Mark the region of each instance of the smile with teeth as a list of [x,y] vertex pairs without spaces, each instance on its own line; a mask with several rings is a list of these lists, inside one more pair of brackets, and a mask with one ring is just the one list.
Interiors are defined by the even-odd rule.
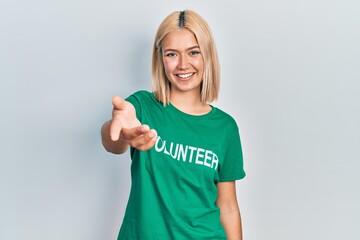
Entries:
[[178,77],[183,78],[187,78],[193,75],[195,73],[188,73],[186,74],[176,74]]

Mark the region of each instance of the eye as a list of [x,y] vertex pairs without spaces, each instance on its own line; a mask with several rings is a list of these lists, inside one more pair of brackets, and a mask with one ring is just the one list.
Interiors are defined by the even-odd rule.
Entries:
[[200,54],[200,51],[192,51],[191,50],[190,55],[193,55]]
[[176,56],[176,53],[168,53],[164,56],[168,57],[172,57]]

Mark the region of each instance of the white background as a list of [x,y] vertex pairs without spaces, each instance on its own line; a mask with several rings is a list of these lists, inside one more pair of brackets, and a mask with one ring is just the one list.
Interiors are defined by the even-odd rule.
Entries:
[[194,9],[207,20],[213,31],[218,48],[222,70],[222,87],[219,101],[214,104],[233,116],[240,127],[247,177],[237,182],[239,203],[243,216],[244,240],[337,240],[360,239],[360,189],[359,185],[360,115],[360,2],[355,0],[335,0],[213,1],[209,0],[183,1],[156,0],[152,1],[76,0],[49,1],[2,0],[0,6],[0,240],[30,239],[35,240],[110,240],[116,238],[122,219],[129,192],[130,182],[128,154],[118,156],[107,153],[100,144],[100,127],[111,115],[111,99],[115,94],[125,97],[139,89],[150,89],[150,61],[152,44],[158,25],[170,13],[175,10]]

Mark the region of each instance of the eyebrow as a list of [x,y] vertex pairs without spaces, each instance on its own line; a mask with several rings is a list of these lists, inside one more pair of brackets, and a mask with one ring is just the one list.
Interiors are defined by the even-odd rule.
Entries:
[[[200,47],[198,46],[192,46],[194,47],[187,48],[186,51],[192,50],[195,49],[200,49]],[[165,49],[164,52],[172,51],[177,52],[179,51],[175,49]]]

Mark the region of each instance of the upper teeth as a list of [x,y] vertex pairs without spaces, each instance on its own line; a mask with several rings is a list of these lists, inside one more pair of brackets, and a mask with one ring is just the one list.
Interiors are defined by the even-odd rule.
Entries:
[[185,78],[189,77],[193,74],[191,73],[187,74],[178,74],[179,77],[184,78]]

